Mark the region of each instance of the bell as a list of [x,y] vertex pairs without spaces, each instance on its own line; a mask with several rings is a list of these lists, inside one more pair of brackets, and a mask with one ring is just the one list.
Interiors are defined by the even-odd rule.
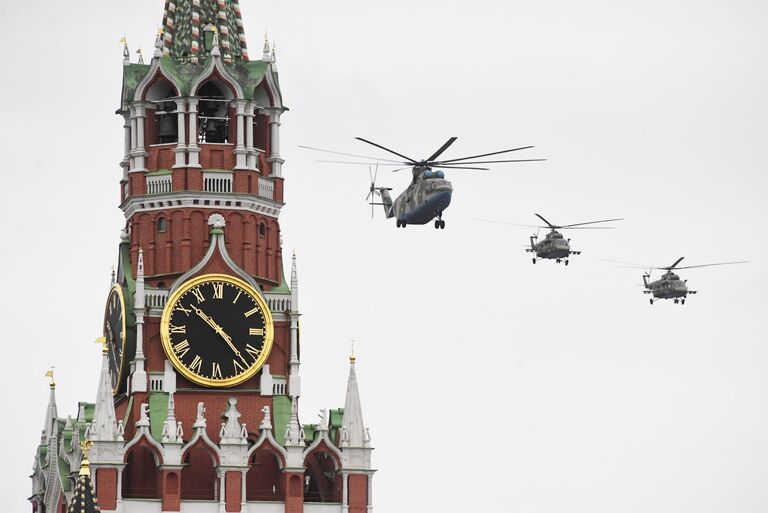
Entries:
[[167,114],[163,114],[160,118],[160,124],[158,136],[160,144],[167,143],[177,142],[177,137],[178,133],[174,115],[169,113]]

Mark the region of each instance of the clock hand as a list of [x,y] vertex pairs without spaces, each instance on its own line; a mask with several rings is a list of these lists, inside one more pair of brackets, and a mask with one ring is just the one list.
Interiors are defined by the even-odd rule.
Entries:
[[223,338],[230,348],[246,365],[250,365],[244,358],[237,348],[233,345],[232,339],[213,319],[207,315],[199,308],[194,305],[189,305],[195,310],[196,314],[200,317]]

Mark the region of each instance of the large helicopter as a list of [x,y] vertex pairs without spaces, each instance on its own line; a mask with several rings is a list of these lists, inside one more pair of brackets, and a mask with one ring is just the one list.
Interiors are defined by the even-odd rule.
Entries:
[[[452,137],[428,158],[421,160],[416,160],[371,141],[356,136],[357,140],[367,143],[404,159],[405,161],[362,156],[305,146],[300,147],[335,154],[373,160],[374,162],[357,162],[322,160],[320,162],[347,164],[362,164],[399,167],[392,172],[412,168],[412,180],[408,187],[393,200],[389,193],[393,189],[376,185],[377,174],[371,174],[371,182],[366,200],[373,206],[382,205],[387,218],[396,218],[396,227],[405,227],[409,225],[424,225],[435,219],[434,225],[436,229],[445,229],[445,222],[442,218],[451,201],[453,189],[451,184],[445,177],[444,170],[490,170],[486,167],[474,167],[478,164],[486,164],[541,161],[546,159],[484,160],[473,160],[480,158],[533,148],[533,146],[526,146],[460,158],[437,160],[439,156],[455,142],[458,137]],[[375,201],[377,197],[381,198],[380,202]]]
[[[689,289],[687,285],[687,280],[683,280],[674,270],[680,270],[714,266],[728,265],[748,263],[747,261],[741,261],[714,263],[680,267],[679,264],[685,258],[680,256],[672,265],[665,267],[642,266],[634,264],[630,264],[608,260],[607,261],[616,263],[627,264],[622,266],[631,268],[650,269],[643,274],[643,284],[644,288],[643,293],[652,295],[649,301],[652,306],[655,299],[672,299],[675,304],[685,304],[686,299],[689,294],[695,294],[699,291]],[[651,281],[651,273],[653,269],[657,269],[667,271],[657,280]]]
[[557,264],[563,262],[567,267],[570,255],[580,255],[581,251],[572,250],[570,246],[570,239],[566,239],[558,230],[569,229],[615,229],[612,227],[606,227],[586,226],[605,222],[620,221],[624,218],[617,218],[563,225],[554,225],[537,213],[534,214],[547,225],[545,226],[520,224],[480,219],[476,219],[480,221],[534,228],[543,228],[551,230],[546,235],[544,240],[538,241],[538,232],[530,236],[530,247],[526,247],[525,251],[534,254],[532,260],[535,265],[538,259],[546,259],[555,260]]

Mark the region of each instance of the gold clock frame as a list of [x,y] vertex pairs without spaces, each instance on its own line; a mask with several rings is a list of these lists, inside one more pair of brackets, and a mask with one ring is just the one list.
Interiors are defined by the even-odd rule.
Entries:
[[[244,280],[225,274],[204,274],[191,279],[180,285],[168,299],[163,310],[160,325],[160,336],[164,353],[176,371],[195,384],[211,388],[221,388],[232,387],[242,383],[253,377],[263,366],[271,353],[274,339],[274,324],[270,309],[262,295]],[[235,377],[218,380],[202,377],[188,370],[178,358],[173,350],[169,334],[170,317],[176,303],[182,295],[200,284],[214,281],[222,281],[241,288],[250,294],[264,313],[265,325],[265,331],[263,349],[261,354],[254,364],[240,375]]]
[[110,290],[104,310],[104,319],[106,319],[113,292],[116,292],[120,301],[120,307],[122,311],[122,317],[121,336],[122,344],[121,353],[123,356],[121,362],[116,386],[112,390],[113,396],[116,396],[124,378],[123,374],[125,369],[127,336],[126,323],[126,318],[128,314],[123,289],[119,284],[114,284]]

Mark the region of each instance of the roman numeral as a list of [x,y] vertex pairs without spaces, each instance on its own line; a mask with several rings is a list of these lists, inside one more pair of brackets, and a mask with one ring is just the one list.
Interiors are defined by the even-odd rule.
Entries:
[[261,349],[257,349],[250,345],[251,344],[246,344],[245,349],[252,357],[255,360],[257,360],[263,351]]
[[179,310],[183,312],[188,316],[191,314],[191,310],[189,309],[184,308],[182,304],[180,302],[176,308],[176,310]]
[[251,310],[247,312],[243,313],[246,318],[260,311],[260,309],[258,305]]
[[212,283],[213,291],[213,298],[216,299],[223,299],[224,288],[224,284],[222,283]]
[[238,361],[233,359],[233,364],[235,369],[235,373],[238,374],[242,373],[245,369],[240,365]]
[[175,326],[171,324],[170,327],[170,333],[173,334],[181,333],[184,334],[186,333],[186,327],[185,325],[179,326]]
[[236,303],[242,293],[242,290],[238,290],[238,292],[236,296],[232,302],[234,304]]
[[264,329],[262,328],[250,328],[249,331],[249,335],[254,336],[263,336],[264,334]]
[[204,301],[205,301],[205,297],[204,297],[202,292],[199,287],[190,290],[197,300],[198,304]]
[[219,363],[215,362],[212,362],[212,370],[211,377],[215,379],[218,378],[218,379],[222,379],[222,375]]
[[203,361],[201,357],[198,355],[196,355],[189,367],[190,370],[199,374],[200,372]]
[[185,340],[176,345],[172,347],[174,351],[179,358],[182,358],[189,350],[189,344],[187,340]]

